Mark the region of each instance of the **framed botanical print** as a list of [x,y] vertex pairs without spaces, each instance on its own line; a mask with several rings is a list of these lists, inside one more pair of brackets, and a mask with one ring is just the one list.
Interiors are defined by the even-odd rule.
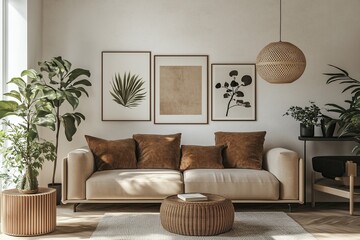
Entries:
[[102,121],[151,121],[151,52],[147,51],[102,51]]
[[211,81],[212,101],[212,121],[247,121],[256,120],[256,69],[255,64],[223,64],[213,63],[211,67],[212,83]]
[[208,55],[155,55],[154,60],[154,83],[155,91],[154,122],[157,124],[208,124]]

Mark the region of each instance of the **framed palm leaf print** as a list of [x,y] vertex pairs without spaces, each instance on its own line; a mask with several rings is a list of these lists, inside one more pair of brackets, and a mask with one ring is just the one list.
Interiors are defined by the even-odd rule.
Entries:
[[102,51],[102,121],[151,121],[151,52],[147,51]]

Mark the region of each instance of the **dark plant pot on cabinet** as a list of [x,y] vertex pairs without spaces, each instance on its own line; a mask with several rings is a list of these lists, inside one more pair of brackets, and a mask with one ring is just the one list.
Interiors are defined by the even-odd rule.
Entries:
[[313,124],[312,126],[307,126],[304,124],[300,123],[300,136],[303,137],[313,137],[314,135],[314,128]]
[[48,188],[51,188],[56,190],[56,205],[60,205],[61,204],[62,192],[61,193],[62,189],[62,184],[60,183],[53,183],[55,184],[49,183],[48,186]]
[[324,118],[322,119],[321,120],[321,130],[324,138],[325,137],[333,137],[334,132],[335,130],[336,124],[337,123],[331,120],[333,119],[329,118]]

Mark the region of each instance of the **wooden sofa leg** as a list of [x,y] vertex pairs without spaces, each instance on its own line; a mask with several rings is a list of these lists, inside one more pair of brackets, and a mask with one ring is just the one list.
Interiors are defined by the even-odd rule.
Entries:
[[289,212],[292,212],[292,207],[290,203],[289,202],[288,207]]
[[76,211],[77,206],[81,203],[75,203],[73,207],[73,212],[77,212]]

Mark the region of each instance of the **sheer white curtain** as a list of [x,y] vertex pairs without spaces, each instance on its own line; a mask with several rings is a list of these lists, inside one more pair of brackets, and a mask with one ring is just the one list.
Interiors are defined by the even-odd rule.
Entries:
[[[0,41],[1,41],[0,48],[1,53],[0,66],[0,76],[1,80],[0,93],[0,98],[3,99],[3,93],[11,90],[13,86],[5,84],[13,77],[20,76],[21,71],[27,68],[27,9],[28,1],[18,0],[1,0],[1,11],[0,24],[1,28],[0,33],[1,34]],[[2,160],[0,157],[0,170],[2,167]],[[0,187],[4,188],[4,185],[0,183]],[[7,187],[13,188],[15,186],[13,185]]]
[[[6,0],[1,0],[0,7],[0,55],[1,53],[0,62],[0,82],[1,80],[0,89],[0,95],[1,95],[0,99],[2,99],[3,91],[4,93],[6,74],[5,69],[5,62],[6,54],[5,47],[6,43],[5,38],[5,23],[6,15],[5,6]],[[1,202],[2,196],[1,191],[2,193],[2,180],[0,177],[0,206],[1,206]],[[2,156],[0,156],[0,170],[2,167]],[[0,217],[1,215],[1,207],[0,208]],[[0,218],[0,223],[1,221],[1,216]]]
[[[0,99],[2,99],[3,94],[5,87],[6,77],[5,64],[6,54],[5,47],[6,43],[5,38],[5,23],[6,15],[5,6],[6,0],[1,0],[0,9],[0,52],[1,56],[0,61],[0,80],[1,78],[0,91],[1,95]],[[2,179],[0,179],[0,191],[2,191]],[[2,166],[2,156],[0,156],[0,169]]]

